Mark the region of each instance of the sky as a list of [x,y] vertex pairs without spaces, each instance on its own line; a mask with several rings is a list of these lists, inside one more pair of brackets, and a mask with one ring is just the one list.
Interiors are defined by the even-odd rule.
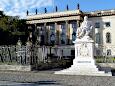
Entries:
[[20,18],[26,18],[26,13],[28,9],[30,15],[34,15],[35,13],[35,9],[37,9],[39,14],[44,13],[44,8],[47,8],[47,11],[48,13],[55,12],[55,6],[59,7],[58,8],[58,11],[65,11],[66,9],[67,3],[69,7],[69,10],[76,10],[77,8],[77,3],[81,4],[80,5],[80,9],[83,11],[87,12],[99,10],[104,10],[115,9],[115,0],[0,0],[0,10],[5,11],[3,12],[7,15],[14,16],[20,16]]

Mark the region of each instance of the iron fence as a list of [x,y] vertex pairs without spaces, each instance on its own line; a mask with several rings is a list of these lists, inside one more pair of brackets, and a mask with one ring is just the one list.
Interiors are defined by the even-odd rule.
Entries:
[[[73,59],[74,57],[74,55],[70,55],[72,54],[70,53],[69,54],[67,53],[69,52],[71,52],[72,49],[72,52],[74,52],[73,50],[74,49],[66,46],[67,47],[60,47],[42,46],[43,47],[37,46],[19,46],[15,45],[17,46],[11,45],[13,46],[0,46],[0,64],[17,64],[26,65],[39,64],[39,62],[48,62],[52,60],[50,59],[61,59],[63,58],[68,59],[66,58]],[[115,58],[113,57],[95,57],[96,62],[99,63],[115,63]],[[66,53],[64,54],[65,51],[67,51]],[[67,55],[65,54],[68,54],[69,55]],[[68,50],[70,50],[71,51],[69,51]]]
[[0,46],[0,64],[22,64],[23,65],[30,64],[30,59],[29,61],[30,57],[30,53],[31,55],[29,47],[25,46]]
[[42,61],[43,62],[47,62],[51,60],[52,58],[61,59],[63,56],[63,51],[62,53],[63,49],[61,48],[55,47],[53,47],[49,46],[51,47],[41,46],[43,47],[37,46],[33,46],[35,45],[29,46],[19,46],[15,45],[17,46],[0,46],[0,64],[15,64],[28,65],[37,64]]

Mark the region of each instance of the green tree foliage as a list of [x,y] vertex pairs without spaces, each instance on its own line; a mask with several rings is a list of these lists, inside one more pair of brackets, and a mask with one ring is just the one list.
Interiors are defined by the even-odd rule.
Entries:
[[25,44],[25,43],[27,39],[28,33],[26,32],[28,32],[26,28],[26,20],[24,19],[19,19],[19,17],[15,16],[16,17],[10,16],[8,16],[4,15],[2,11],[0,11],[0,45],[12,45],[16,44],[19,38],[20,38],[23,44]]

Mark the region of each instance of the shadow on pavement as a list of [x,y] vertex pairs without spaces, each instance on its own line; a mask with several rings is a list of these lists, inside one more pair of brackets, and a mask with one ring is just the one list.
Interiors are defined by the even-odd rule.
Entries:
[[[7,86],[62,86],[61,84],[55,81],[53,81],[52,80],[50,81],[50,80],[46,80],[46,81],[38,81],[38,82],[32,82],[32,83],[17,83],[17,84],[15,83],[15,84],[7,84]],[[3,85],[2,86],[6,86],[5,84]],[[1,86],[1,85],[0,86]]]

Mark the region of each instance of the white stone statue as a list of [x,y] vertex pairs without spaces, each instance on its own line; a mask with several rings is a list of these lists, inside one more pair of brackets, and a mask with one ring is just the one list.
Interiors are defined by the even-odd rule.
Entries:
[[91,21],[88,21],[88,17],[86,16],[85,15],[84,20],[79,28],[78,28],[76,33],[78,33],[76,35],[77,39],[80,39],[84,37],[85,36],[91,36],[92,32],[93,26]]
[[90,37],[93,37],[93,26],[91,22],[87,20],[89,19],[87,18],[89,17],[85,16],[80,28],[77,29],[77,37],[75,41],[74,40],[75,46],[75,59],[73,61],[73,65],[70,65],[72,66],[68,68],[63,70],[57,71],[56,70],[55,74],[59,74],[72,75],[86,75],[90,76],[88,75],[95,76],[112,76],[111,71],[110,71],[107,73],[104,72],[106,71],[99,71],[99,70],[95,63],[94,56],[94,42],[92,38]]

